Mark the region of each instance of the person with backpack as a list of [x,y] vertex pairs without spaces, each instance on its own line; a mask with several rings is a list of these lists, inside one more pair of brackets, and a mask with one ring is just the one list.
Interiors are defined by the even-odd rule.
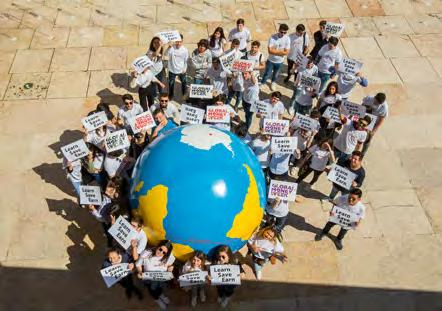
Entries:
[[[303,24],[297,24],[295,32],[289,35],[290,41],[290,49],[289,53],[287,57],[287,76],[284,80],[284,83],[288,83],[292,73],[295,63],[297,56],[298,51],[307,56],[308,47],[309,43],[309,37]],[[295,79],[296,79],[298,73],[294,73]]]

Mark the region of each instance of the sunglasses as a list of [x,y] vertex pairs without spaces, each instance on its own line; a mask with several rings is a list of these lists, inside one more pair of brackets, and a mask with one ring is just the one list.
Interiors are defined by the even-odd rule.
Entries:
[[219,255],[218,258],[221,259],[227,259],[227,256],[225,255]]
[[288,33],[286,32],[288,31],[279,31],[279,33],[284,34]]
[[131,105],[134,103],[131,101],[129,102],[125,102],[125,105]]
[[157,250],[157,251],[164,255],[165,254],[167,254],[167,249],[165,250],[164,248],[160,248],[158,249]]
[[160,102],[168,102],[170,100],[167,99],[165,100],[160,100]]

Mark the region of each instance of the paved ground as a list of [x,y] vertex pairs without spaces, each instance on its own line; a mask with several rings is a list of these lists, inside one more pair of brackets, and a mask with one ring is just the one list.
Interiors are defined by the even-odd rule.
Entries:
[[[442,53],[442,0],[289,0],[285,1],[149,0],[125,1],[109,0],[4,0],[0,3],[0,144],[3,150],[0,163],[1,214],[0,221],[0,305],[13,310],[60,310],[145,308],[152,305],[151,300],[126,302],[120,288],[105,290],[97,271],[104,251],[104,242],[97,224],[73,203],[72,191],[61,169],[59,147],[79,136],[80,119],[101,99],[120,104],[115,96],[124,93],[128,87],[127,69],[132,59],[142,53],[153,34],[160,30],[177,29],[183,32],[186,44],[193,49],[198,39],[207,37],[215,26],[222,25],[230,29],[237,17],[244,17],[255,39],[265,42],[278,23],[284,21],[292,28],[302,21],[312,34],[321,18],[344,23],[346,28],[341,47],[348,56],[362,60],[370,85],[367,89],[357,89],[351,98],[356,102],[366,94],[383,91],[387,93],[391,114],[378,134],[364,163],[368,173],[364,189],[368,215],[360,229],[346,236],[344,250],[338,253],[329,239],[314,243],[314,233],[326,222],[328,206],[322,206],[318,200],[319,192],[303,192],[304,203],[292,206],[289,223],[284,233],[289,260],[288,264],[265,267],[263,282],[247,281],[238,292],[232,308],[253,310],[274,307],[296,310],[442,310],[442,212],[438,195],[442,193]],[[322,176],[317,190],[326,194],[331,186]],[[177,293],[175,307],[188,305],[185,296]],[[212,302],[205,307],[216,308]],[[291,94],[280,86],[285,95]]]

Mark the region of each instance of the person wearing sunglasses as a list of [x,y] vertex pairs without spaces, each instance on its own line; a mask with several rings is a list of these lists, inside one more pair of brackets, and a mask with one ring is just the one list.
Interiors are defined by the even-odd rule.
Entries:
[[318,67],[318,75],[321,80],[321,84],[319,92],[323,91],[327,85],[327,82],[335,75],[338,70],[339,63],[342,62],[343,57],[341,49],[338,47],[339,39],[336,37],[331,36],[328,40],[328,44],[323,46],[319,51],[316,58],[316,62]]
[[137,115],[143,113],[143,109],[140,104],[134,101],[134,97],[130,94],[126,94],[122,96],[123,105],[119,110],[117,116],[117,124],[129,131],[131,130],[130,124],[130,120],[136,116]]
[[[150,271],[173,272],[173,265],[175,258],[172,253],[173,245],[169,240],[162,240],[155,248],[146,250],[141,254],[135,265],[138,273],[137,275],[139,279],[142,279],[142,273]],[[165,282],[155,281],[143,281],[149,292],[152,297],[160,308],[161,310],[165,310],[170,302],[169,298],[163,294],[163,289],[166,285]]]
[[364,145],[362,151],[364,155],[368,149],[368,148],[373,137],[380,127],[384,121],[387,116],[388,118],[389,110],[385,93],[380,92],[373,96],[367,96],[362,100],[362,105],[366,107],[366,112],[371,114],[376,117],[376,121],[371,131],[369,131],[367,139]]
[[[365,207],[361,201],[362,191],[358,188],[356,188],[351,190],[349,194],[338,197],[337,199],[333,201],[334,205],[330,212],[330,216],[333,216],[335,212],[334,210],[334,206],[341,208],[356,214],[357,220],[351,224],[353,229],[360,225],[361,220],[365,217]],[[334,241],[337,249],[342,251],[343,247],[342,241],[348,230],[348,229],[341,228],[335,240]],[[336,223],[328,221],[322,230],[315,237],[315,241],[320,241],[324,235],[328,234],[330,230]]]
[[346,160],[350,157],[353,151],[362,151],[363,145],[367,137],[367,128],[371,121],[371,117],[367,115],[362,118],[360,118],[356,121],[352,120],[349,118],[341,115],[342,130],[338,136],[333,141],[335,157],[338,159],[342,158]]
[[275,92],[276,86],[276,82],[286,55],[288,55],[290,48],[290,39],[287,34],[289,27],[285,24],[280,24],[279,28],[278,33],[272,35],[268,42],[268,53],[269,55],[267,60],[265,70],[261,82],[263,84],[265,84],[270,76],[271,74],[271,81],[270,90]]
[[179,124],[180,114],[178,109],[173,100],[172,103],[170,99],[169,98],[169,94],[167,93],[161,93],[159,97],[159,103],[154,104],[150,109],[152,113],[159,108],[161,108],[165,114],[166,118],[178,124]]

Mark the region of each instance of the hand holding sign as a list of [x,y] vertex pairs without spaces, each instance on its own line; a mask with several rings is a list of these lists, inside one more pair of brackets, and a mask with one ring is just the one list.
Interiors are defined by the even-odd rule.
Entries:
[[152,281],[163,282],[172,280],[174,277],[172,273],[173,272],[163,271],[149,271],[142,273],[142,280]]
[[191,124],[201,124],[203,121],[205,110],[201,109],[184,104],[182,104],[181,107],[180,120]]
[[324,112],[322,116],[327,119],[340,124],[341,122],[339,109],[336,108],[331,106],[328,106]]
[[271,199],[280,198],[280,199],[293,202],[296,198],[297,187],[298,185],[297,183],[280,181],[276,180],[271,180],[269,188],[268,198]]
[[195,285],[205,284],[208,273],[207,271],[196,271],[188,273],[179,276],[179,279],[180,287],[185,287]]
[[233,61],[232,66],[231,68],[233,72],[251,72],[253,69],[254,65],[254,61],[251,60],[237,59]]
[[321,81],[320,78],[312,76],[307,74],[302,74],[301,72],[300,77],[300,86],[303,87],[311,89],[309,90],[313,90],[317,93],[318,92],[321,85]]
[[207,85],[195,84],[191,84],[190,86],[189,97],[192,98],[198,98],[209,99],[213,98],[213,85]]
[[111,236],[126,250],[130,247],[131,243],[131,240],[135,239],[137,235],[137,231],[136,230],[124,217],[120,216],[119,216],[115,223],[111,226],[108,231]]
[[133,67],[138,74],[139,74],[143,73],[146,69],[147,68],[153,65],[153,62],[145,55],[135,59],[132,64]]
[[174,31],[163,31],[156,34],[156,36],[158,36],[164,45],[170,42],[180,41],[182,40],[181,37],[180,33],[176,30],[172,30]]
[[356,174],[345,168],[336,164],[333,164],[332,167],[329,172],[327,178],[334,183],[348,190],[350,190],[353,182],[357,176]]
[[233,63],[235,59],[235,49],[234,49],[227,53],[226,53],[219,57],[219,59],[223,68],[230,71],[232,67]]
[[76,160],[84,157],[88,155],[89,154],[89,150],[85,143],[83,139],[79,140],[65,146],[61,147],[61,150],[64,156],[67,160],[67,161],[72,162]]
[[344,30],[344,25],[342,24],[337,23],[327,22],[325,27],[325,31],[329,36],[340,37],[342,34]]
[[211,285],[240,285],[241,283],[240,274],[240,270],[239,265],[211,265],[210,267]]
[[295,137],[277,137],[273,136],[271,142],[271,151],[274,155],[274,153],[289,154],[293,154],[295,151],[297,147],[297,138]]
[[211,123],[230,123],[230,116],[229,111],[227,106],[221,105],[215,105],[211,106],[207,106],[206,115],[206,122]]
[[250,111],[253,112],[260,114],[262,116],[266,117],[269,113],[270,107],[268,103],[264,101],[258,100],[252,103],[251,102],[251,106]]
[[154,119],[150,110],[148,110],[144,112],[138,115],[137,115],[129,121],[130,125],[134,134],[138,133],[142,131],[145,131],[156,126],[156,123]]
[[126,263],[122,263],[120,264],[112,265],[106,268],[100,270],[100,272],[107,287],[109,288],[121,280],[125,277],[130,273],[131,273],[130,264]]
[[331,215],[329,219],[329,221],[335,223],[339,225],[344,229],[353,229],[355,228],[354,224],[359,220],[359,218],[356,214],[351,211],[342,208],[338,206],[334,206],[332,210]]
[[80,186],[80,205],[101,205],[102,201],[101,191],[99,186]]
[[344,115],[349,116],[358,116],[359,118],[363,118],[365,115],[366,111],[366,107],[362,105],[354,103],[348,101],[344,101],[342,104],[342,111]]
[[350,75],[354,76],[361,71],[363,65],[364,64],[356,60],[348,58],[343,58],[342,62],[339,63],[339,71],[343,72]]
[[294,128],[300,128],[309,131],[314,131],[318,130],[319,126],[319,122],[317,120],[310,117],[302,114],[296,113],[293,123]]
[[105,112],[104,111],[100,111],[84,118],[81,121],[85,129],[89,132],[94,130],[105,125],[108,121],[108,119]]
[[287,120],[271,119],[264,119],[263,126],[263,134],[267,134],[277,136],[283,136],[287,134],[289,127],[289,121]]
[[105,143],[106,151],[109,153],[118,150],[126,148],[130,146],[130,143],[125,129],[121,129],[123,130],[116,131],[107,135],[105,139]]

